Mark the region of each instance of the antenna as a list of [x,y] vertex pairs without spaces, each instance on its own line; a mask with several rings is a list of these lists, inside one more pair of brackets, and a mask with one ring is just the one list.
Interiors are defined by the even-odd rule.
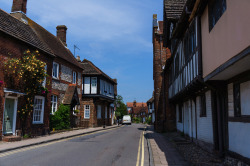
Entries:
[[75,51],[76,49],[80,50],[75,44],[74,47],[74,57],[75,55]]

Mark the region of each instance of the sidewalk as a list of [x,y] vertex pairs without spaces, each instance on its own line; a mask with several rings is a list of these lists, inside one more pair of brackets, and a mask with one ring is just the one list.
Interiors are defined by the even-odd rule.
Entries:
[[76,130],[63,132],[61,133],[57,133],[52,135],[48,135],[34,138],[24,140],[15,142],[4,142],[0,141],[0,153],[1,153],[17,149],[30,146],[46,143],[59,140],[76,136],[80,135],[94,132],[99,131],[115,128],[120,127],[122,126],[113,125],[115,126],[106,126],[106,128],[101,127],[82,129]]
[[180,154],[176,149],[172,143],[170,142],[161,134],[154,132],[153,126],[148,126],[147,135],[147,137],[151,146],[152,156],[154,163],[155,166],[186,166],[190,165],[188,163]]

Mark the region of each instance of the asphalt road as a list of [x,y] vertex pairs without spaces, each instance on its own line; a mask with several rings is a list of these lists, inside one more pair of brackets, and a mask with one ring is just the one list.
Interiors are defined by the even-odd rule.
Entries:
[[148,152],[146,140],[143,136],[144,129],[144,125],[138,124],[133,124],[131,125],[126,125],[115,129],[104,131],[94,133],[73,138],[50,143],[28,148],[20,149],[14,151],[8,152],[4,155],[0,156],[0,166],[140,166],[148,166],[149,164]]

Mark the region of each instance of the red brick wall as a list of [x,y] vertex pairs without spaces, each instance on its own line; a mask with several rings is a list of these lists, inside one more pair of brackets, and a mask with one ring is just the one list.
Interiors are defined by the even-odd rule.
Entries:
[[[4,33],[0,32],[0,57],[5,57],[12,58],[16,57],[19,58],[24,55],[23,54],[25,50],[29,49],[31,52],[36,50],[36,48],[16,39],[4,34]],[[44,124],[40,125],[33,125],[32,123],[32,119],[33,115],[31,114],[28,118],[28,120],[26,126],[26,132],[28,133],[42,135],[40,134],[45,134],[48,132],[49,126],[50,101],[50,95],[52,94],[48,94],[45,99],[44,121]],[[47,80],[51,81],[52,64],[53,58],[51,57],[47,54],[42,51],[38,51],[40,52],[39,60],[40,59],[43,61],[47,64],[47,70],[49,77]],[[7,85],[2,85],[0,88],[0,135],[2,135],[2,131],[3,119],[2,120],[4,109],[4,95],[3,88]],[[20,130],[21,128],[19,117],[17,114],[17,117],[16,130]],[[4,81],[4,77],[3,72],[4,71],[0,70],[0,80]],[[21,101],[23,100],[21,96],[19,99],[18,97],[18,103],[19,103],[18,107],[19,109],[22,102]],[[51,84],[46,86],[50,91],[51,87]],[[0,68],[4,68],[1,64]]]

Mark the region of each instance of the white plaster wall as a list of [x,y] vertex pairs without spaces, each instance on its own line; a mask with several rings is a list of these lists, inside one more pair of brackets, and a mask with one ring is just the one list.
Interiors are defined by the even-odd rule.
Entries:
[[184,108],[183,106],[184,112],[184,133],[190,136],[190,114],[189,105],[189,101],[188,101],[184,103]]
[[201,140],[208,143],[212,143],[213,145],[213,132],[212,113],[211,96],[211,91],[208,91],[205,93],[206,97],[206,117],[200,117],[201,105],[200,101],[200,97],[199,95],[196,99],[197,120],[197,139]]
[[249,144],[250,136],[250,123],[233,122],[229,122],[228,124],[229,138],[229,150],[237,153],[245,157],[250,158],[250,142]]
[[[177,126],[177,130],[181,131],[182,132],[183,131],[183,123],[178,122],[178,119],[179,119],[179,106],[178,105],[176,105],[176,126]],[[182,116],[182,122],[183,122],[183,116]],[[183,115],[183,114],[182,114]]]
[[228,116],[230,117],[234,117],[234,105],[233,90],[233,83],[229,84],[228,85]]
[[241,115],[250,115],[250,81],[246,81],[248,82],[241,83],[240,86],[240,90],[241,106]]
[[195,110],[195,106],[196,108],[195,103],[192,99],[191,104],[193,105],[191,106],[192,112],[192,137],[195,138],[196,138],[196,124],[195,117],[196,117]]

